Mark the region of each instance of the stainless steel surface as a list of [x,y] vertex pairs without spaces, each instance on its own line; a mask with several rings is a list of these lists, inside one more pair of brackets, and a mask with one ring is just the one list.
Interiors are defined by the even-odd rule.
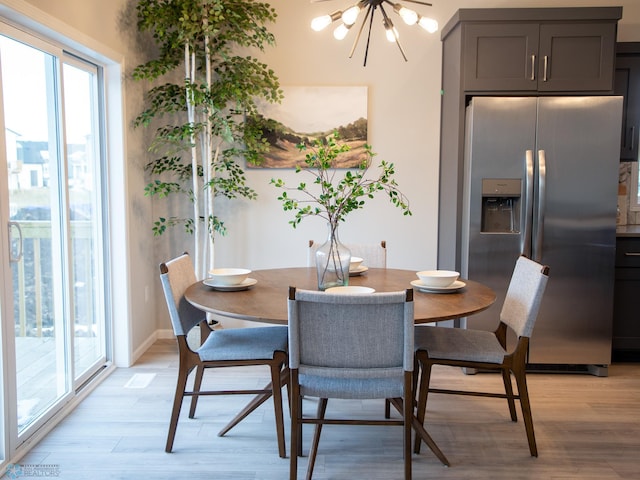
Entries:
[[[485,283],[498,293],[494,307],[468,320],[470,326],[491,328],[495,325],[517,256],[529,245],[531,232],[533,245],[532,258],[550,266],[550,278],[530,347],[529,362],[533,364],[576,365],[608,365],[611,359],[611,348],[618,170],[622,101],[620,97],[507,97],[501,98],[475,97],[467,110],[467,145],[465,161],[464,197],[466,205],[463,211],[461,274],[465,277]],[[521,178],[523,186],[523,201],[518,202],[520,226],[510,233],[485,233],[481,232],[482,182],[484,178]]]

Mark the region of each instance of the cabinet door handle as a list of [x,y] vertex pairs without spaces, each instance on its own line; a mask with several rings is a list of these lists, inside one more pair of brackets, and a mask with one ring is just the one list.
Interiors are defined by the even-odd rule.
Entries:
[[548,80],[548,57],[546,54],[544,57],[544,67],[543,78],[543,82],[547,82]]
[[640,252],[625,252],[624,256],[640,256]]
[[536,80],[535,73],[535,66],[536,56],[537,55],[533,54],[531,56],[531,75],[530,79],[531,81],[535,81]]

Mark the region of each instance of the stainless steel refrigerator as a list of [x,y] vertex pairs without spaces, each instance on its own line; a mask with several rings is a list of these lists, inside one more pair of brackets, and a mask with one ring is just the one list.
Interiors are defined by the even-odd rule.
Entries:
[[487,311],[464,320],[470,327],[490,329],[495,325],[517,257],[521,253],[550,267],[550,277],[530,345],[528,363],[532,369],[589,371],[598,375],[606,375],[611,353],[617,190],[622,107],[622,97],[474,97],[467,108],[461,256],[461,276],[489,284],[499,294],[496,303]]

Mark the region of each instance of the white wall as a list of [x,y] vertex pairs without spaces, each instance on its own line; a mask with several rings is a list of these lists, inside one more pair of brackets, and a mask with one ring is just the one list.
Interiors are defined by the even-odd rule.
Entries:
[[[380,25],[374,25],[367,68],[362,67],[364,37],[352,60],[348,56],[354,31],[344,42],[336,42],[329,31],[312,32],[308,24],[313,17],[351,4],[350,0],[336,0],[312,3],[304,0],[271,0],[280,17],[271,28],[277,39],[277,47],[268,49],[263,59],[276,71],[282,85],[367,85],[369,93],[369,139],[378,157],[396,163],[398,184],[411,201],[412,217],[405,217],[382,197],[367,204],[365,209],[351,214],[340,232],[344,242],[356,242],[386,240],[388,244],[388,263],[390,267],[424,269],[436,267],[441,44],[439,34],[429,35],[421,29],[398,23],[402,43],[409,60],[406,64],[395,46],[384,41]],[[246,266],[253,269],[306,264],[306,240],[324,238],[325,226],[321,219],[309,218],[295,231],[287,223],[291,217],[283,211],[276,198],[278,191],[268,183],[276,175],[293,183],[299,180],[292,170],[248,170],[247,179],[259,195],[259,201],[218,205],[219,212],[228,211],[225,218],[229,231],[229,237],[217,239],[216,265]],[[143,347],[156,330],[170,328],[157,276],[157,263],[190,247],[188,240],[181,237],[154,239],[150,229],[153,218],[162,211],[159,204],[152,213],[149,200],[143,196],[146,132],[129,130],[127,140],[130,167],[128,184],[131,208],[130,252],[132,263],[130,283],[137,289],[133,297],[133,349]],[[32,4],[115,49],[127,53],[127,72],[141,61],[144,48],[131,30],[135,22],[128,0],[27,0]],[[414,6],[416,10],[437,19],[442,27],[459,8],[507,7],[624,6],[618,37],[619,41],[640,41],[640,2],[636,0],[483,0],[433,0],[434,7]],[[141,87],[125,79],[128,125],[141,107]],[[151,296],[145,301],[145,287],[150,288]]]

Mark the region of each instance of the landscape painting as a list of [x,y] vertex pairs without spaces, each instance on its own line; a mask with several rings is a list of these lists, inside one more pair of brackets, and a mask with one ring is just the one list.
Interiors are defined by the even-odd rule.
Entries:
[[260,103],[258,107],[259,115],[255,120],[269,144],[269,149],[265,156],[264,162],[257,165],[247,163],[248,168],[294,168],[298,166],[304,167],[305,154],[310,150],[300,151],[296,146],[303,143],[309,147],[318,139],[323,140],[337,131],[341,140],[350,146],[350,151],[339,156],[335,168],[354,168],[367,158],[363,147],[367,141],[367,87],[360,86],[310,87],[289,86],[282,87],[284,98],[281,104]]

